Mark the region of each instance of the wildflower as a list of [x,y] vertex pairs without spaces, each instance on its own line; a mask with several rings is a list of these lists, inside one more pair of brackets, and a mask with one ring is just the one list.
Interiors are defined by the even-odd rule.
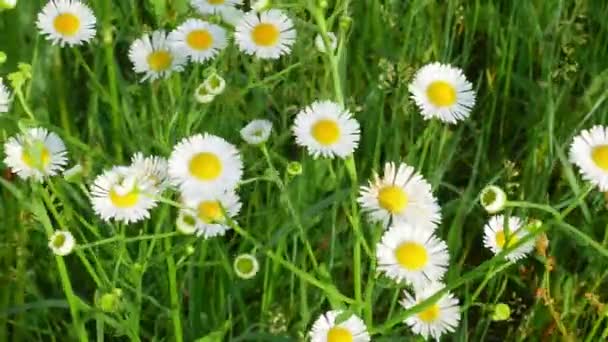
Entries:
[[570,147],[570,158],[571,162],[578,166],[583,178],[599,188],[603,192],[608,192],[608,126],[603,126],[597,125],[588,130],[583,130],[579,135],[575,137]]
[[268,9],[271,5],[271,1],[269,0],[258,0],[254,2],[252,0],[252,4],[251,7],[254,11],[258,12],[262,12]]
[[453,67],[449,65],[436,62],[423,66],[416,74],[413,81],[409,86],[409,90],[414,100],[420,109],[422,114],[425,119],[437,118],[444,122],[453,124],[468,117],[472,109],[475,104],[476,96],[471,84],[464,75],[461,69]]
[[153,81],[159,78],[165,78],[175,71],[182,71],[185,63],[188,58],[169,41],[165,32],[160,29],[149,34],[145,34],[131,44],[129,51],[129,58],[133,64],[133,68],[135,72],[145,74],[141,80],[142,82],[149,79]]
[[377,246],[376,254],[378,262],[378,270],[385,273],[389,277],[398,282],[404,282],[417,286],[421,286],[427,282],[440,281],[447,269],[449,262],[449,256],[446,243],[435,236],[433,232],[425,228],[415,226],[405,223],[399,223],[394,225],[385,232]]
[[311,342],[338,342],[347,341],[366,342],[371,340],[365,324],[361,318],[353,314],[349,316],[346,320],[339,322],[339,317],[345,314],[340,310],[332,310],[321,315],[314,323],[309,334],[310,336]]
[[235,8],[235,6],[242,5],[243,1],[241,0],[190,0],[191,6],[195,8],[200,14],[221,14],[225,11],[231,8]]
[[257,273],[259,269],[259,264],[257,259],[253,255],[249,254],[240,254],[234,261],[233,267],[235,272],[237,276],[243,279],[249,279],[254,277]]
[[441,221],[441,210],[436,199],[433,195],[431,185],[411,166],[400,162],[398,166],[394,163],[390,162],[385,164],[383,177],[375,174],[366,186],[361,187],[358,201],[371,222],[381,222],[385,227],[390,221],[395,222],[405,222],[418,227],[434,230]]
[[[526,236],[528,232],[523,223],[522,220],[516,217],[510,217],[506,220],[508,233],[504,230],[505,216],[499,215],[490,218],[490,219],[484,228],[484,243],[485,247],[491,250],[494,254],[498,254],[504,249],[514,245],[517,241]],[[511,261],[516,261],[523,258],[532,251],[535,243],[533,239],[521,245],[507,254],[506,258]]]
[[131,159],[131,167],[137,175],[138,178],[161,191],[165,189],[169,186],[168,163],[166,159],[158,156],[150,156],[146,157],[140,152],[136,152]]
[[61,172],[67,163],[67,154],[64,143],[58,135],[43,128],[31,128],[22,133],[8,139],[5,145],[6,158],[4,160],[5,164],[11,168],[12,172],[16,174],[23,179],[31,178],[37,181],[41,182],[45,176],[53,176]]
[[0,113],[5,113],[9,111],[10,103],[11,93],[6,86],[5,86],[2,78],[0,78]]
[[343,159],[352,154],[358,145],[360,137],[360,126],[357,120],[353,118],[351,113],[338,104],[330,101],[317,101],[312,103],[309,107],[305,108],[298,113],[292,129],[296,139],[297,144],[307,148],[308,152],[315,158],[320,156],[330,158],[338,157]]
[[94,210],[103,220],[108,221],[111,219],[128,223],[136,222],[150,217],[150,210],[155,207],[157,203],[156,196],[160,190],[152,184],[149,179],[142,177],[138,170],[131,167],[120,166],[116,166],[98,176],[91,187],[91,200]]
[[180,210],[176,222],[176,227],[179,232],[186,235],[193,235],[196,231],[196,220],[194,215],[184,210]]
[[245,14],[242,10],[232,7],[225,7],[220,13],[220,15],[223,21],[228,24],[232,26],[236,26],[244,16]]
[[169,34],[168,39],[181,54],[188,57],[194,62],[201,63],[211,59],[218,55],[220,51],[224,49],[228,44],[225,30],[220,26],[198,19],[188,19]]
[[270,121],[262,119],[256,119],[258,120],[253,120],[240,130],[240,134],[243,139],[249,144],[254,145],[258,145],[263,143],[267,141],[271,133],[272,129],[272,124]]
[[224,91],[226,84],[225,80],[220,76],[216,73],[212,73],[209,77],[207,77],[203,84],[206,89],[208,93],[216,96],[220,94]]
[[169,175],[184,194],[197,194],[202,191],[209,192],[219,192],[234,189],[240,180],[243,172],[243,164],[238,149],[220,137],[209,134],[198,134],[184,139],[175,146],[169,160]]
[[47,35],[47,39],[52,41],[53,44],[75,46],[88,42],[96,35],[96,17],[90,8],[79,0],[51,0],[46,4],[38,15],[36,25],[43,35]]
[[48,245],[54,254],[61,256],[65,256],[71,253],[75,245],[75,240],[72,234],[68,231],[55,231],[49,239]]
[[[421,311],[414,315],[409,316],[404,322],[411,328],[414,333],[422,335],[426,340],[430,337],[436,340],[440,340],[440,336],[449,332],[454,332],[460,321],[460,309],[458,299],[454,297],[451,293],[447,292],[435,302]],[[444,285],[440,283],[434,283],[421,287],[415,288],[414,296],[407,291],[404,291],[405,298],[400,303],[405,309],[409,309],[418,304],[424,301],[442,289]]]
[[296,38],[296,32],[293,26],[293,22],[283,11],[272,9],[267,11],[259,13],[253,11],[245,14],[235,28],[235,40],[240,50],[247,54],[256,56],[263,59],[277,59],[281,56],[290,53],[291,47],[294,43]]
[[330,46],[329,44],[329,49],[326,48],[326,44],[321,34],[317,34],[314,41],[316,47],[318,51],[322,53],[326,53],[327,51],[332,52],[337,48],[337,38],[333,32],[327,32],[327,36]]
[[506,204],[507,197],[504,191],[500,188],[494,185],[490,185],[485,187],[481,192],[480,197],[480,203],[489,214],[494,214],[503,210]]
[[196,101],[202,104],[206,104],[211,102],[215,99],[215,95],[209,93],[207,87],[205,83],[201,83],[197,88],[194,93],[194,97]]
[[230,229],[225,214],[230,218],[235,217],[239,212],[242,205],[237,194],[233,191],[227,191],[215,194],[211,194],[206,192],[202,192],[191,196],[186,196],[184,201],[186,209],[183,209],[184,212],[194,218],[195,222],[194,226],[196,235],[208,238],[224,235],[226,231]]

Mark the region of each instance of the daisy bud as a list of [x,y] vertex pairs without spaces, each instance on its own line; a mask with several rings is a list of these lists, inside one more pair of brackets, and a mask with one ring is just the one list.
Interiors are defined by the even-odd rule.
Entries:
[[506,320],[510,318],[511,312],[510,308],[507,304],[501,303],[498,304],[494,306],[494,310],[492,316],[492,320],[495,321],[502,321]]
[[115,288],[112,292],[106,293],[99,297],[97,304],[101,310],[107,313],[113,313],[118,311],[120,307],[122,295],[122,289]]
[[224,91],[226,83],[224,79],[222,77],[215,73],[213,73],[205,80],[203,84],[204,84],[205,88],[209,94],[215,95],[219,95],[220,94]]
[[295,162],[289,162],[288,166],[287,167],[287,173],[291,176],[296,176],[301,174],[303,170],[301,163],[297,162],[293,161]]
[[209,93],[205,84],[206,83],[203,83],[199,85],[195,91],[194,96],[197,101],[202,104],[206,104],[209,103],[213,101],[215,97],[215,95]]
[[13,8],[16,6],[17,0],[0,0],[0,11]]
[[267,141],[269,137],[272,130],[272,123],[267,120],[259,119],[257,120],[253,120],[242,129],[240,130],[240,134],[243,139],[249,144],[254,145],[258,145],[263,143]]
[[235,260],[233,266],[235,272],[237,276],[243,279],[249,279],[255,276],[259,269],[259,264],[257,260],[254,255],[248,254],[240,254]]
[[507,199],[505,192],[500,188],[494,185],[490,185],[485,187],[481,192],[480,197],[480,203],[488,213],[493,214],[501,211],[504,209]]
[[[315,38],[315,45],[318,51],[324,53],[328,51],[328,49],[326,49],[325,42],[321,34],[317,34]],[[332,32],[327,32],[327,36],[330,46],[330,47],[329,51],[332,52],[336,49],[337,45],[337,39],[334,33]]]
[[225,7],[220,13],[222,20],[232,26],[236,26],[245,14],[244,12],[234,7]]
[[68,231],[57,231],[49,238],[49,242],[48,247],[52,250],[54,254],[61,256],[67,255],[71,253],[75,245],[75,240],[72,234]]
[[193,216],[186,212],[182,210],[179,214],[176,221],[176,229],[181,233],[186,235],[190,235],[194,234],[196,230],[195,228],[196,220]]
[[271,3],[271,1],[269,0],[258,0],[251,6],[254,11],[261,12],[266,10],[270,7]]
[[66,181],[75,183],[76,182],[77,182],[82,178],[83,168],[81,164],[76,164],[76,165],[68,169],[63,172],[63,176]]

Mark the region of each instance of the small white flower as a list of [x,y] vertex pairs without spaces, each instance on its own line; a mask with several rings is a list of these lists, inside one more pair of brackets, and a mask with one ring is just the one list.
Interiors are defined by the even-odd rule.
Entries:
[[256,275],[259,270],[259,265],[258,261],[256,257],[250,254],[241,254],[234,259],[233,268],[236,274],[239,278],[246,279],[251,279]]
[[292,129],[296,139],[297,144],[307,148],[308,152],[315,158],[322,157],[331,158],[338,157],[343,159],[351,155],[358,146],[360,135],[360,126],[357,120],[353,118],[351,113],[338,104],[330,101],[317,101],[300,111],[297,115]]
[[358,201],[371,222],[380,222],[386,227],[390,221],[395,222],[406,222],[418,227],[434,230],[441,221],[441,209],[433,195],[431,185],[412,167],[404,163],[397,164],[390,162],[385,164],[383,177],[381,177],[376,173],[366,186],[361,187]]
[[11,101],[11,93],[6,86],[5,86],[2,78],[0,78],[0,113],[5,113],[9,111],[9,109]]
[[235,40],[240,50],[247,54],[256,56],[263,59],[277,59],[283,55],[290,53],[292,45],[295,43],[296,35],[292,20],[283,12],[275,9],[271,9],[260,13],[253,11],[246,13],[239,23],[235,26]]
[[175,71],[182,71],[187,58],[184,54],[180,51],[169,41],[165,32],[160,29],[149,34],[145,34],[131,44],[129,51],[129,58],[133,64],[133,68],[135,72],[144,74],[142,82],[149,79],[153,81],[159,78],[165,78]]
[[209,14],[221,14],[227,10],[234,8],[239,5],[242,5],[243,1],[241,0],[190,0],[191,6],[195,8],[199,13],[204,15]]
[[220,51],[224,49],[228,43],[225,29],[217,25],[198,19],[188,19],[169,34],[168,38],[171,43],[180,54],[187,56],[194,62],[201,63],[212,59],[218,55]]
[[156,197],[159,192],[158,188],[154,186],[147,177],[142,177],[140,171],[130,167],[120,166],[116,166],[98,176],[91,187],[91,192],[90,196],[93,207],[95,211],[103,220],[108,221],[112,219],[126,223],[136,222],[150,217],[150,210],[157,205],[157,201]]
[[205,238],[209,238],[217,236],[223,236],[225,232],[231,229],[223,212],[231,219],[238,214],[242,205],[237,194],[233,190],[214,194],[202,192],[184,197],[185,209],[182,209],[184,213],[195,219],[194,229],[197,236],[202,236]]
[[75,240],[72,234],[68,231],[55,231],[49,239],[48,245],[54,254],[61,256],[65,256],[71,253],[75,245]]
[[240,180],[243,172],[243,165],[240,154],[237,148],[222,138],[209,134],[198,134],[184,139],[174,147],[169,160],[169,174],[175,184],[179,186],[184,195],[195,195],[201,192],[211,193],[225,191],[234,189]]
[[224,91],[226,84],[225,80],[222,77],[215,73],[214,73],[207,77],[203,84],[208,93],[216,96],[220,94]]
[[194,93],[194,97],[196,101],[202,104],[205,104],[210,103],[215,99],[215,95],[209,93],[207,87],[205,83],[201,83],[196,89]]
[[44,7],[38,15],[36,24],[39,30],[54,44],[74,46],[90,41],[95,35],[96,19],[91,9],[80,1],[76,0],[50,0]]
[[429,282],[440,281],[445,273],[449,264],[449,256],[446,243],[435,236],[431,230],[410,225],[406,223],[398,223],[389,228],[382,237],[381,242],[377,244],[376,254],[378,263],[378,270],[385,273],[389,277],[398,282],[405,282],[415,286],[422,286]]
[[154,187],[161,191],[165,189],[170,185],[168,173],[168,163],[166,159],[158,156],[150,156],[146,157],[140,152],[136,152],[131,159],[131,167],[135,173],[137,178],[141,179],[142,181],[150,184]]
[[26,179],[31,178],[40,182],[47,176],[52,176],[56,175],[62,171],[67,163],[67,154],[64,143],[58,135],[43,128],[32,128],[14,137],[9,138],[5,144],[5,149],[6,157],[4,161],[7,166],[22,179]]
[[437,118],[442,121],[448,123],[453,124],[468,117],[476,101],[476,94],[472,88],[472,84],[466,79],[461,69],[453,67],[449,65],[435,62],[424,66],[416,73],[413,81],[409,86],[409,90],[421,113],[425,119]]
[[254,145],[258,145],[263,143],[267,141],[271,133],[272,129],[272,122],[264,119],[256,119],[258,120],[253,120],[240,130],[240,134],[243,139],[249,144]]
[[220,12],[220,15],[223,21],[228,24],[234,27],[238,24],[245,15],[245,14],[246,13],[239,9],[232,7],[227,7]]
[[[451,293],[447,292],[434,303],[423,310],[414,315],[409,316],[404,322],[411,328],[414,333],[421,335],[426,339],[430,337],[438,341],[443,334],[455,331],[460,321],[460,309],[458,299],[454,297]],[[405,309],[409,309],[424,301],[444,288],[444,285],[440,283],[432,283],[420,288],[416,288],[415,295],[411,295],[408,291],[404,291],[404,298],[400,303]]]
[[180,210],[178,216],[176,220],[176,226],[177,230],[183,234],[188,235],[193,235],[196,231],[196,220],[193,214],[185,210]]
[[[491,250],[494,254],[498,254],[504,249],[515,244],[529,233],[521,219],[514,217],[508,217],[508,221],[503,215],[498,215],[490,218],[484,229],[484,243],[485,247]],[[535,243],[534,239],[530,239],[530,240],[511,251],[506,255],[506,259],[514,262],[527,256],[534,248]],[[506,222],[508,226],[508,234],[505,232],[504,225]]]
[[321,315],[314,323],[309,333],[311,342],[342,342],[346,341],[353,342],[367,342],[371,340],[365,324],[361,318],[353,314],[342,322],[337,322],[337,318],[344,313],[340,310],[332,310]]
[[597,125],[588,130],[583,130],[579,135],[575,137],[571,145],[569,155],[571,162],[578,166],[584,179],[596,186],[603,192],[608,192],[608,126],[603,126]]
[[485,187],[481,192],[480,197],[480,203],[489,214],[494,214],[503,210],[506,204],[507,197],[504,191],[500,188],[494,185],[490,185]]
[[[326,49],[325,42],[321,34],[317,34],[314,41],[317,49],[319,52],[324,53],[328,51],[328,49]],[[327,32],[327,37],[329,41],[330,45],[330,47],[329,51],[332,52],[337,48],[337,38],[333,32]]]

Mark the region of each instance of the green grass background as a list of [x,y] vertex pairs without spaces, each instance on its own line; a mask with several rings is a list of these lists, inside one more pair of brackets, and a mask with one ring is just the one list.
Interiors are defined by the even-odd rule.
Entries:
[[[90,44],[76,48],[55,48],[38,34],[34,21],[44,0],[20,0],[16,9],[0,13],[0,48],[9,58],[0,68],[0,77],[16,70],[19,62],[32,64],[32,78],[22,93],[36,120],[31,120],[16,98],[10,114],[0,117],[0,142],[17,132],[20,126],[41,125],[58,133],[67,143],[70,161],[81,163],[85,170],[82,185],[57,178],[42,188],[5,174],[0,184],[0,341],[72,341],[87,335],[90,340],[196,341],[286,341],[302,339],[319,314],[342,301],[337,291],[355,303],[348,307],[362,316],[377,341],[417,340],[400,320],[406,315],[397,302],[403,290],[374,272],[375,264],[361,245],[373,246],[382,231],[362,220],[353,203],[356,187],[387,161],[403,161],[415,166],[431,182],[442,206],[443,222],[437,233],[448,242],[452,262],[445,280],[465,308],[458,330],[444,339],[459,341],[543,340],[602,341],[608,337],[607,276],[608,215],[603,195],[585,185],[567,159],[568,145],[580,129],[608,121],[608,2],[597,0],[506,1],[328,0],[327,27],[344,38],[336,64],[314,49],[312,41],[320,27],[304,1],[275,1],[294,18],[299,36],[291,54],[276,61],[260,61],[240,53],[233,43],[210,65],[189,65],[182,74],[155,83],[139,83],[126,54],[130,44],[144,32],[159,28],[171,29],[192,14],[185,0],[89,1],[98,19],[98,34]],[[162,204],[146,222],[128,226],[105,223],[95,216],[83,189],[105,168],[127,162],[132,152],[140,151],[168,156],[175,142],[199,131],[217,134],[238,145],[245,161],[245,179],[257,178],[239,188],[244,205],[237,220],[243,230],[208,240],[175,235],[176,208]],[[362,127],[361,143],[354,156],[358,180],[354,185],[343,161],[313,160],[295,145],[289,130],[297,110],[317,99],[336,99],[336,82]],[[480,190],[490,182],[504,187],[518,207],[538,203],[538,208],[515,208],[511,213],[541,219],[550,242],[546,257],[536,254],[517,264],[507,264],[482,247],[482,227],[488,217],[476,200]],[[461,66],[479,94],[471,119],[453,126],[423,120],[410,99],[407,86],[417,67],[436,60]],[[278,175],[270,172],[260,149],[243,144],[237,131],[253,118],[269,118],[275,127],[267,148]],[[227,79],[227,90],[208,106],[196,103],[191,94],[212,67]],[[52,227],[71,230],[82,248],[65,258],[54,258],[48,248],[46,231]],[[231,261],[240,252],[254,252],[261,262],[261,271],[253,280],[243,281],[233,274]],[[94,299],[116,288],[123,290],[121,305],[115,312],[102,312]],[[492,322],[493,303],[508,303],[514,313],[508,321]],[[288,161],[301,161],[304,173],[294,178],[285,174]],[[74,295],[70,295],[60,271],[64,262]],[[316,271],[306,250],[308,245],[320,264]]]

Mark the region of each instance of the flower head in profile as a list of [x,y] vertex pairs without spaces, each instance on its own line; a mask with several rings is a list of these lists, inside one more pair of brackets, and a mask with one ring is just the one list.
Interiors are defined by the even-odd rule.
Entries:
[[61,46],[67,45],[71,46],[80,45],[90,41],[95,35],[96,18],[90,8],[79,0],[51,0],[46,4],[38,15],[36,24],[41,33],[47,36],[47,39]]
[[259,58],[266,59],[277,59],[284,55],[289,54],[292,46],[295,42],[296,34],[292,20],[281,10],[273,9],[259,13],[254,11],[245,14],[235,28],[235,40],[240,50],[249,55],[254,55]]
[[0,113],[5,113],[9,111],[9,109],[11,102],[11,93],[6,86],[5,86],[2,78],[0,78]]
[[267,141],[271,133],[272,129],[272,124],[269,120],[261,119],[256,119],[248,123],[244,128],[240,130],[240,135],[248,144],[253,145],[258,145],[263,143]]
[[333,32],[327,32],[327,38],[329,42],[329,50],[326,46],[326,44],[321,34],[317,34],[314,41],[315,45],[315,46],[319,52],[324,53],[328,51],[333,52],[337,47],[337,38]]

